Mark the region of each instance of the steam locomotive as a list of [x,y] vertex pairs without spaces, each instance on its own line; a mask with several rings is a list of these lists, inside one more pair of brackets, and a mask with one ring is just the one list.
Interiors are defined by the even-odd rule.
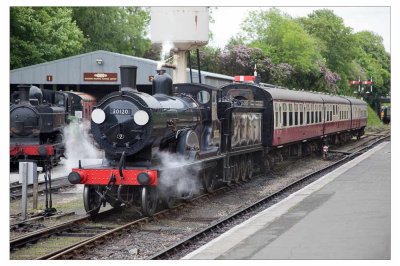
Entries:
[[12,102],[10,106],[10,157],[11,163],[16,162],[20,159],[33,159],[39,161],[40,163],[49,162],[53,164],[58,162],[63,155],[64,149],[62,133],[64,127],[74,118],[90,119],[90,114],[96,99],[89,95],[78,92],[56,92],[47,90],[43,90],[35,86],[23,85],[18,85],[18,91],[12,95]]
[[[162,71],[153,79],[153,94],[150,95],[136,91],[136,66],[121,66],[121,89],[106,96],[98,103],[92,113],[91,129],[96,142],[105,152],[107,160],[105,164],[89,167],[74,168],[67,178],[73,184],[84,184],[83,200],[86,211],[94,217],[107,202],[116,208],[122,204],[139,207],[144,217],[153,215],[159,202],[168,207],[172,206],[176,199],[189,197],[191,193],[179,191],[180,181],[184,179],[199,180],[204,190],[213,191],[219,183],[229,183],[247,179],[261,173],[265,173],[277,162],[288,156],[305,154],[322,149],[322,145],[347,141],[355,136],[359,138],[363,135],[367,116],[367,106],[365,102],[354,98],[288,90],[271,85],[234,83],[218,88],[200,84],[173,84],[170,76]],[[165,154],[172,155],[167,157],[169,161],[175,160],[181,163],[171,165],[163,160]],[[187,170],[182,175],[182,168]]]

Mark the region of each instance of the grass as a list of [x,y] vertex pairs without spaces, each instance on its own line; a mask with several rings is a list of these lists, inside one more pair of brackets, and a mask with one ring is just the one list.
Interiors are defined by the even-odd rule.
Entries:
[[367,127],[372,128],[380,128],[384,126],[379,117],[377,113],[368,105],[368,118]]

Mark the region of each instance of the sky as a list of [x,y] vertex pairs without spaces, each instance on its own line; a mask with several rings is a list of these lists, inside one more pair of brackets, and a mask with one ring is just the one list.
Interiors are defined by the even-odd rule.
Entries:
[[[333,10],[335,14],[343,19],[346,26],[353,28],[354,32],[366,30],[372,31],[377,34],[383,37],[383,43],[386,51],[390,52],[390,43],[391,39],[390,28],[390,7],[307,7],[278,7],[277,8],[293,17],[306,16],[315,10],[323,8],[327,8]],[[210,45],[222,48],[225,46],[230,38],[240,32],[240,25],[244,20],[250,11],[261,10],[268,10],[270,7],[219,7],[211,12],[216,23],[210,24],[210,29],[214,35],[213,40],[209,42]]]

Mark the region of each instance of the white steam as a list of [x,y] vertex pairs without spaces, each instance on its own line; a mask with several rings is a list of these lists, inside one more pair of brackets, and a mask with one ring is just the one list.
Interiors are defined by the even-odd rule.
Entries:
[[64,128],[64,142],[65,150],[64,154],[66,158],[65,166],[70,172],[72,168],[78,167],[78,161],[81,160],[83,165],[99,164],[104,157],[104,154],[95,147],[93,143],[93,139],[89,136],[90,122],[85,121],[79,123],[74,121]]
[[162,45],[162,48],[160,56],[161,60],[164,61],[170,57],[170,51],[174,48],[174,44],[172,42],[168,41],[164,41]]
[[160,60],[157,64],[157,70],[160,70],[162,67],[164,63],[168,62],[172,58],[170,55],[171,50],[174,48],[174,44],[172,42],[168,41],[164,41],[162,45],[162,50],[161,48],[160,56],[161,62]]
[[159,187],[161,192],[170,194],[172,189],[176,191],[178,197],[190,197],[199,193],[200,192],[201,184],[200,180],[198,176],[200,172],[200,167],[199,165],[187,167],[189,161],[181,156],[174,154],[164,152],[159,154],[163,171],[161,176],[159,180]]

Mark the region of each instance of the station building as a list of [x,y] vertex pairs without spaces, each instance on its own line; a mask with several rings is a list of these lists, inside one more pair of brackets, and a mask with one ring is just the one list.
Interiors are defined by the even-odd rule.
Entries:
[[[54,90],[71,90],[85,92],[93,95],[97,97],[101,97],[113,91],[118,91],[120,84],[120,75],[119,66],[124,65],[134,65],[138,67],[137,72],[137,87],[139,91],[151,93],[151,89],[152,79],[156,73],[158,61],[157,61],[101,50],[39,64],[16,69],[10,71],[10,80],[11,92],[15,90],[17,85],[22,84],[31,84],[43,89]],[[233,81],[233,77],[204,71],[201,71],[201,79],[202,83],[218,87],[222,85]],[[197,70],[192,69],[192,79],[194,83],[199,83],[199,75]],[[190,72],[187,68],[187,81],[190,82]],[[172,76],[172,69],[167,70]]]

